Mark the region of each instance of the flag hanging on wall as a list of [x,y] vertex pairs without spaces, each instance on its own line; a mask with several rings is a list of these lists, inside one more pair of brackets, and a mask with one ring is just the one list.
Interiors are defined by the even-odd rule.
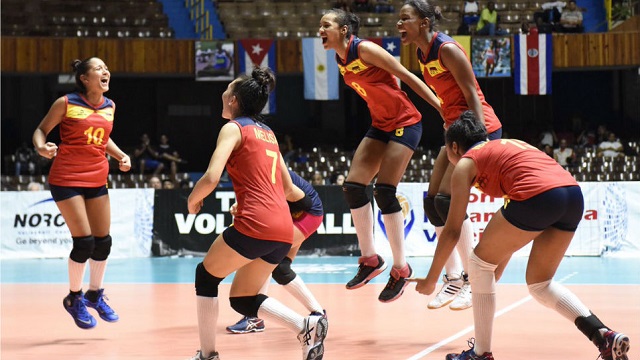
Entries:
[[551,34],[539,34],[527,35],[522,34],[514,36],[514,58],[515,62],[514,71],[514,81],[516,94],[525,95],[544,95],[551,94],[552,56],[552,38]]
[[339,72],[337,64],[335,60],[335,50],[324,50],[321,38],[316,37],[314,38],[302,38],[304,92],[304,98],[308,100],[335,100],[339,99]]
[[[275,41],[268,39],[242,39],[237,42],[238,50],[238,66],[240,74],[248,74],[250,75],[254,67],[268,67],[276,74],[276,58]],[[269,100],[262,112],[262,114],[273,114],[276,110],[276,106],[275,91],[272,91],[269,97]]]
[[[400,46],[401,46],[399,37],[386,37],[382,38],[369,38],[369,40],[379,45],[390,53],[394,58],[400,62],[401,57],[400,56]],[[396,77],[399,87],[401,84],[400,79]]]

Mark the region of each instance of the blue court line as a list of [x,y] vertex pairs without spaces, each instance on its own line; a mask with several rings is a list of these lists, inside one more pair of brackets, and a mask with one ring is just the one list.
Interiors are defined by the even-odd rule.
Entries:
[[[110,259],[105,278],[106,283],[134,283],[144,284],[167,283],[178,283],[193,284],[195,267],[203,259],[198,257],[163,257],[161,258],[144,258]],[[566,284],[626,285],[640,285],[640,261],[636,258],[586,257],[565,257],[561,263],[555,278],[559,279],[575,272],[577,275],[568,280]],[[0,282],[10,284],[31,283],[66,284],[68,276],[67,259],[26,259],[14,260],[0,260]],[[344,284],[351,279],[357,270],[357,257],[311,256],[299,256],[294,261],[292,268],[309,284]],[[500,282],[506,284],[524,284],[527,257],[513,257],[510,262]],[[426,276],[432,258],[428,257],[407,258],[417,276]],[[387,273],[370,281],[372,283],[387,283]],[[231,283],[232,276],[225,278],[224,283]]]

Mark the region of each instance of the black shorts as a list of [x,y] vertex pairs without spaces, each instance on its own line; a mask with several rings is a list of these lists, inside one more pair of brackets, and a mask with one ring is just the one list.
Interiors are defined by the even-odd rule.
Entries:
[[488,140],[492,140],[501,139],[502,137],[502,128],[500,128],[488,134]]
[[583,215],[584,205],[584,200],[583,195],[579,186],[569,186],[551,189],[524,201],[509,201],[501,210],[502,214],[508,222],[522,230],[529,231],[541,231],[546,229],[552,227],[565,231],[575,232]]
[[82,196],[86,199],[91,199],[99,197],[108,194],[108,191],[106,185],[94,188],[78,187],[72,187],[60,186],[49,184],[50,189],[53,199],[57,202],[62,201],[75,196]]
[[372,125],[364,136],[367,137],[382,141],[382,142],[387,143],[391,141],[397,142],[406,146],[415,151],[416,147],[419,145],[422,134],[422,121],[407,127],[402,127],[388,132],[375,128]]
[[244,257],[253,260],[258,257],[271,264],[279,264],[285,257],[288,253],[291,247],[291,244],[278,241],[263,240],[244,235],[237,230],[234,226],[229,226],[223,233],[223,238],[226,244],[238,253]]

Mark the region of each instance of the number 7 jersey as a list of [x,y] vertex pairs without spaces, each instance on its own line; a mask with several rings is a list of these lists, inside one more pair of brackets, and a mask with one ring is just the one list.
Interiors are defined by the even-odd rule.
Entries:
[[91,105],[80,93],[72,93],[65,96],[66,110],[59,127],[61,141],[49,175],[49,183],[57,186],[78,187],[98,187],[106,185],[109,168],[106,156],[106,145],[113,127],[115,108],[115,102],[103,96],[103,102],[97,106]]

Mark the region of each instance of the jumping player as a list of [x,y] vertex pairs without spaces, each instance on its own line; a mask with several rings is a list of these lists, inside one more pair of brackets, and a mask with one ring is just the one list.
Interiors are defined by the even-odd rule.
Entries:
[[[103,94],[109,90],[110,72],[103,61],[95,56],[82,61],[76,60],[72,63],[76,82],[76,91],[59,98],[54,103],[33,134],[33,144],[40,155],[49,159],[54,158],[48,179],[52,196],[71,233],[73,244],[68,263],[69,285],[70,291],[63,301],[64,308],[72,317],[79,328],[88,329],[96,326],[96,319],[87,311],[87,307],[95,309],[103,320],[110,322],[118,321],[119,316],[105,301],[103,282],[108,257],[111,251],[112,239],[109,234],[111,219],[110,202],[106,185],[109,167],[105,153],[117,160],[121,171],[130,171],[131,160],[110,138],[114,119],[115,103]],[[60,147],[46,139],[51,130],[60,125]],[[90,268],[89,290],[83,295],[82,286],[87,260]]]
[[583,214],[584,202],[581,190],[575,179],[554,160],[536,148],[520,140],[508,139],[486,141],[487,134],[484,126],[471,111],[467,111],[447,130],[445,138],[447,156],[455,168],[452,175],[452,197],[450,211],[436,249],[432,264],[426,278],[417,281],[416,291],[427,295],[433,292],[447,258],[455,246],[464,220],[472,186],[495,198],[505,198],[505,204],[490,220],[479,243],[472,252],[469,261],[469,272],[473,294],[475,344],[471,349],[458,354],[448,354],[446,360],[493,360],[491,341],[496,305],[495,285],[514,252],[533,241],[526,271],[526,283],[532,297],[574,323],[599,349],[601,357],[606,360],[628,360],[629,338],[608,328],[568,289],[552,279],[574,235]]
[[335,49],[338,66],[346,84],[352,88],[367,102],[373,123],[355,152],[349,172],[343,186],[345,198],[350,208],[362,255],[359,259],[358,273],[346,285],[347,290],[359,288],[384,271],[387,266],[382,257],[375,252],[373,232],[373,217],[371,200],[364,189],[377,176],[374,186],[374,197],[382,215],[393,256],[393,265],[388,282],[378,297],[381,302],[390,302],[401,296],[407,284],[405,278],[410,277],[413,271],[405,259],[404,244],[404,220],[401,207],[396,196],[396,189],[419,142],[422,134],[421,115],[395,80],[394,75],[410,87],[420,96],[440,111],[439,101],[420,79],[409,71],[384,49],[375,43],[358,38],[359,19],[355,14],[332,8],[321,19],[319,31],[325,50]]
[[[460,44],[445,34],[435,31],[435,21],[442,18],[441,11],[426,0],[407,0],[401,9],[397,26],[400,33],[402,44],[415,44],[417,48],[417,55],[421,70],[425,81],[437,95],[440,100],[446,129],[467,109],[479,114],[479,119],[487,128],[490,139],[502,138],[502,126],[493,109],[486,101],[473,72],[471,64]],[[467,275],[464,271],[467,265],[468,257],[473,247],[474,235],[473,226],[470,219],[466,219],[457,248],[445,266],[444,283],[436,297],[428,304],[428,308],[434,309],[448,305],[453,310],[462,310],[471,306],[471,293]],[[449,163],[443,146],[437,157],[429,184],[427,196],[424,200],[424,210],[429,220],[434,225],[438,239],[446,220],[451,197],[450,178],[453,167]]]

